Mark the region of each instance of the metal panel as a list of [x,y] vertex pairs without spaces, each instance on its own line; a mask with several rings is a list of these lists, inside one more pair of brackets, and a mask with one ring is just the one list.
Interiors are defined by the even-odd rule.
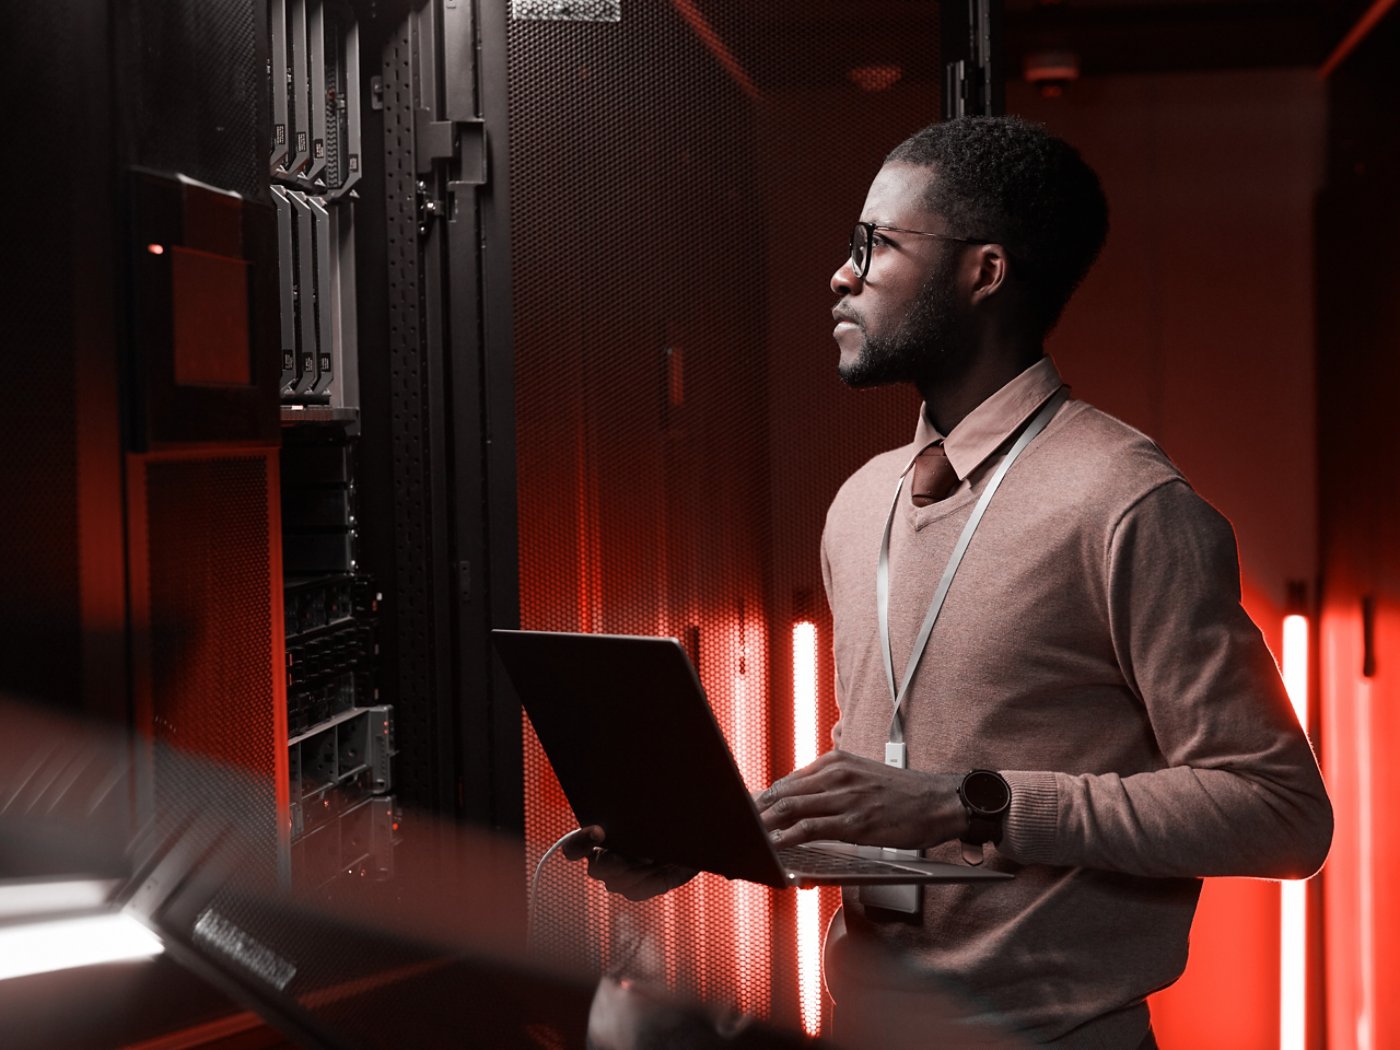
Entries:
[[432,425],[433,406],[442,396],[431,380],[431,352],[421,311],[424,291],[421,269],[414,125],[421,56],[416,16],[411,18],[387,41],[383,59],[384,177],[388,257],[391,458],[395,488],[393,528],[396,570],[391,593],[395,612],[397,671],[394,695],[402,753],[399,769],[402,796],[420,805],[451,808],[454,796],[442,750],[451,746],[450,735],[440,731],[448,677],[443,668],[449,645],[443,591],[445,572],[439,547],[444,541],[440,434]]
[[[869,25],[854,57],[828,47],[846,19],[861,20],[860,5],[689,3],[627,4],[620,22],[515,19],[509,24],[510,187],[521,621],[528,628],[670,635],[689,641],[712,704],[752,788],[792,766],[793,625],[813,621],[829,655],[831,624],[822,607],[818,544],[825,507],[845,476],[873,453],[908,441],[918,400],[903,390],[850,393],[838,383],[830,337],[830,273],[841,263],[851,222],[885,153],[911,131],[937,117],[939,70],[936,5],[884,23],[884,43],[915,58],[897,67],[869,66],[883,42]],[[707,876],[649,905],[626,907],[562,873],[540,894],[534,924],[542,951],[604,969],[633,953],[651,958],[651,978],[760,1015],[795,1021],[788,902]],[[531,860],[573,823],[529,728],[524,756],[527,848]],[[824,654],[817,679],[824,725],[831,725],[833,668]],[[587,944],[567,940],[565,918],[583,915],[592,929]],[[766,56],[772,67],[747,68],[740,56]],[[808,71],[813,55],[827,56],[832,68]],[[906,48],[917,33],[928,45]]]
[[334,288],[338,258],[338,244],[334,243],[331,214],[319,197],[307,196],[307,204],[311,214],[314,240],[313,249],[315,280],[315,325],[317,334],[316,381],[308,392],[319,397],[329,397],[329,390],[338,376],[335,348],[338,344],[339,320],[336,314]]
[[296,394],[309,394],[316,385],[320,339],[316,301],[317,289],[315,259],[315,221],[309,198],[300,192],[290,191],[286,193],[295,213],[295,252],[298,323],[298,376],[296,387]]
[[361,173],[362,136],[360,112],[360,33],[358,21],[347,3],[328,0],[325,5],[327,40],[329,101],[336,107],[330,115],[328,131],[334,130],[334,144],[328,151],[327,185],[333,197],[346,196],[359,180]]
[[127,162],[164,173],[179,173],[265,202],[267,144],[271,138],[271,110],[266,0],[172,0],[163,4],[139,0],[120,0],[113,4],[113,28],[117,41],[119,90],[112,94]]
[[310,41],[308,27],[308,4],[314,0],[289,0],[289,33],[292,59],[291,64],[292,133],[291,154],[286,166],[287,174],[292,177],[300,176],[311,159],[311,122],[309,85],[310,81],[308,52]]
[[289,61],[286,0],[270,0],[270,19],[271,45],[269,69],[273,109],[273,129],[269,170],[274,175],[284,172],[290,149],[289,136],[289,92],[291,77]]
[[357,316],[355,223],[350,201],[344,200],[329,207],[330,220],[329,259],[333,274],[331,286],[331,312],[335,325],[332,347],[333,364],[336,380],[331,389],[331,405],[346,408],[359,406],[359,374],[358,365],[359,343]]
[[325,8],[322,0],[307,0],[307,50],[308,58],[310,117],[309,129],[311,154],[309,163],[302,175],[303,180],[319,188],[324,187],[329,128],[327,89],[327,42]]
[[[476,61],[491,45],[479,39],[475,4],[453,1],[413,5],[402,25],[386,34],[372,113],[383,120],[384,190],[361,204],[384,209],[383,275],[373,279],[388,289],[383,334],[373,337],[388,347],[387,364],[367,358],[366,375],[390,394],[386,407],[379,404],[379,389],[366,390],[366,439],[372,471],[380,470],[370,412],[384,418],[389,440],[387,472],[393,486],[392,577],[386,580],[389,675],[387,694],[396,704],[401,795],[416,805],[449,810],[474,822],[519,830],[518,708],[494,694],[488,632],[501,605],[511,626],[515,597],[513,520],[495,545],[495,511],[513,504],[510,395],[487,385],[483,311],[508,311],[508,305],[486,294],[481,277],[482,233],[480,195],[496,189],[487,176],[486,139],[478,107]],[[510,375],[510,348],[499,348],[493,376]],[[379,250],[377,224],[359,230]],[[496,25],[504,48],[504,8]],[[498,214],[496,230],[504,231],[505,215]]]
[[197,442],[232,441],[272,444],[277,440],[276,396],[281,374],[278,323],[276,210],[239,193],[206,185],[181,176],[169,177],[137,168],[123,182],[129,219],[123,261],[129,264],[130,436],[135,448],[169,447]]
[[157,816],[186,807],[190,792],[201,792],[196,765],[180,759],[180,752],[235,767],[250,775],[249,790],[232,796],[240,812],[220,814],[246,831],[262,852],[248,861],[271,871],[285,859],[287,825],[286,702],[283,672],[280,530],[275,513],[277,484],[276,451],[260,453],[130,457],[128,466],[134,667],[137,723],[155,756],[144,812]]
[[297,260],[294,244],[295,219],[293,206],[286,190],[274,185],[271,190],[277,215],[279,263],[279,325],[282,372],[279,390],[284,394],[295,391],[299,374],[297,358]]
[[[511,189],[508,124],[508,24],[504,4],[485,3],[479,12],[480,42],[478,75],[482,88],[480,104],[484,125],[493,132],[484,145],[487,180],[477,194],[480,226],[477,232],[482,246],[481,281],[482,370],[485,449],[480,461],[486,472],[484,488],[491,548],[485,574],[489,590],[481,601],[490,625],[517,629],[520,623],[515,366],[511,252],[506,248],[511,242]],[[492,662],[490,723],[488,733],[476,735],[477,747],[490,749],[493,824],[520,836],[524,830],[524,765],[520,708],[503,675],[495,676]],[[464,761],[469,763],[474,753],[464,746]]]
[[619,22],[622,16],[622,0],[511,0],[511,18],[519,20],[583,21],[590,22]]

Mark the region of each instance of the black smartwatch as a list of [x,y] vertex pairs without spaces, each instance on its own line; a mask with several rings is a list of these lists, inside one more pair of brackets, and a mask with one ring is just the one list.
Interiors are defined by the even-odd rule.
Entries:
[[999,842],[1002,836],[1004,819],[1011,803],[1011,789],[1005,778],[995,771],[976,769],[966,774],[959,785],[958,794],[968,814],[969,827],[960,840],[970,845],[980,845],[987,842]]

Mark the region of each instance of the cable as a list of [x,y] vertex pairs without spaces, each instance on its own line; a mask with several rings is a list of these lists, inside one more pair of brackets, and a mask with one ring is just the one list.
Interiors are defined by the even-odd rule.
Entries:
[[575,832],[571,831],[562,836],[543,853],[535,867],[531,882],[527,905],[527,944],[533,940],[532,929],[535,910],[535,901],[541,874],[546,863],[564,844]]

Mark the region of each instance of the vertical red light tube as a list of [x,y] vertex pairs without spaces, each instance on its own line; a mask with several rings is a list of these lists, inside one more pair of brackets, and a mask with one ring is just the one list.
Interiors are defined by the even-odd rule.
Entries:
[[[1306,1050],[1307,1032],[1307,881],[1293,880],[1280,883],[1280,1050]],[[1306,615],[1292,614],[1284,618],[1282,671],[1286,689],[1300,724],[1306,732],[1308,725],[1308,663],[1309,625]]]
[[[766,658],[759,643],[746,638],[746,634],[763,635],[758,632],[746,632],[741,624],[732,644],[738,660],[733,678],[732,739],[735,756],[749,791],[759,790],[768,783],[768,754],[767,713],[763,700],[767,691],[762,669],[766,667]],[[772,915],[769,891],[754,883],[737,880],[729,884],[739,950],[736,959],[738,981],[737,1004],[743,1012],[753,1015],[767,1014],[771,1006],[771,962],[763,947],[772,943]]]
[[[817,674],[817,651],[816,624],[803,620],[793,625],[793,708],[794,768],[801,768],[816,759],[818,747]],[[809,888],[797,891],[797,969],[800,1016],[803,1029],[810,1036],[819,1035],[821,1026],[821,934],[819,889]]]

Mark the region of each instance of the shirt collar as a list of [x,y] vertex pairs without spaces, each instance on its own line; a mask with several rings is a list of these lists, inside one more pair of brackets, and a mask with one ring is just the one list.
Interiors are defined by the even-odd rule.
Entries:
[[1050,357],[1043,356],[975,408],[944,437],[928,420],[922,405],[914,443],[915,455],[932,443],[942,439],[949,462],[960,480],[965,479],[1004,443],[1033,414],[1065,384]]

